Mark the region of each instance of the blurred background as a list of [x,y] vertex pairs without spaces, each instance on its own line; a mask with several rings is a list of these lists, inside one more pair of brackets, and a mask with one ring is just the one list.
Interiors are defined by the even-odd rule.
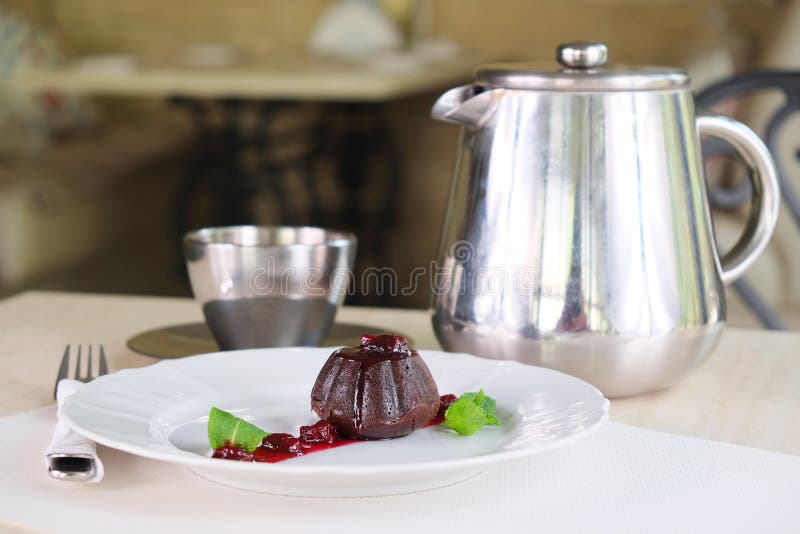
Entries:
[[[767,69],[800,69],[800,2],[743,0],[372,0],[230,0],[224,3],[213,0],[0,0],[0,294],[36,289],[190,296],[179,244],[183,231],[204,226],[247,222],[321,225],[349,229],[360,238],[357,270],[389,266],[399,271],[401,281],[435,258],[458,137],[457,128],[431,121],[428,110],[442,90],[469,81],[476,64],[497,60],[530,60],[553,64],[555,46],[568,40],[593,39],[608,44],[611,62],[679,66],[689,71],[696,91],[739,73]],[[784,213],[771,247],[747,277],[761,299],[790,327],[800,327],[800,280],[794,267],[800,260],[798,225]],[[720,102],[717,108],[761,130],[784,98],[780,90]],[[410,294],[381,295],[370,291],[350,298],[349,303],[406,307],[427,307],[430,295],[425,286]],[[715,210],[715,228],[725,249],[740,234],[747,206]],[[796,163],[798,121],[788,119],[778,147],[787,177],[795,184],[800,178]],[[736,185],[742,178],[740,165],[714,157],[708,164],[712,181]],[[761,321],[733,294],[730,324],[761,327]]]

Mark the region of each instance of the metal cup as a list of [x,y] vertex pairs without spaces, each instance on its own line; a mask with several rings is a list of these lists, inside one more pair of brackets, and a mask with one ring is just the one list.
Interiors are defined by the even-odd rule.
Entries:
[[197,230],[186,234],[183,241],[184,253],[194,296],[202,306],[208,326],[223,350],[261,347],[318,345],[332,325],[336,312],[346,293],[355,257],[357,240],[354,235],[346,232],[310,227],[280,227],[232,226]]

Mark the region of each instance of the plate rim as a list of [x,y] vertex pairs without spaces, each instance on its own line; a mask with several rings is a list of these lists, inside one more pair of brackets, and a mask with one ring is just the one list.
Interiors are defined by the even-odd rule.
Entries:
[[[453,358],[465,357],[488,364],[522,366],[582,384],[597,397],[581,399],[599,402],[600,417],[582,431],[532,447],[524,447],[516,449],[502,449],[476,456],[443,460],[389,464],[351,465],[298,465],[293,462],[279,462],[275,463],[224,461],[183,450],[173,445],[174,453],[156,451],[119,441],[86,429],[74,421],[70,414],[71,407],[79,402],[83,392],[91,388],[94,381],[87,383],[75,394],[68,397],[58,416],[76,432],[101,445],[144,458],[200,468],[220,469],[253,473],[292,475],[298,476],[321,475],[368,475],[453,470],[461,468],[474,468],[531,456],[564,446],[593,434],[609,421],[610,401],[594,386],[574,376],[548,368],[520,363],[515,361],[488,359],[465,353],[438,350],[420,349],[421,353],[434,353]],[[160,361],[148,366],[118,370],[95,380],[102,381],[122,371],[126,374],[148,371],[154,367],[180,365],[190,360],[209,359],[228,357],[232,354],[255,353],[274,351],[331,351],[341,347],[273,347],[208,353]]]

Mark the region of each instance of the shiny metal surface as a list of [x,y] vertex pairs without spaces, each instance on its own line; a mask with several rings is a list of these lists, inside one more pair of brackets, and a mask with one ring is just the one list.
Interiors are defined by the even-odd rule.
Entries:
[[608,51],[605,44],[585,41],[577,41],[560,45],[556,51],[556,59],[564,68],[551,65],[532,63],[499,63],[483,65],[476,69],[475,74],[477,84],[484,88],[493,89],[514,89],[575,92],[580,91],[617,91],[674,90],[688,87],[689,79],[686,73],[678,69],[662,67],[640,66],[606,65]]
[[[67,481],[83,482],[92,480],[97,475],[97,463],[93,454],[72,452],[50,452],[45,455],[49,476],[55,479]],[[82,345],[78,345],[77,350],[75,369],[73,379],[87,383],[98,377],[108,374],[108,364],[103,344],[99,345],[99,359],[97,375],[94,373],[92,345],[90,343],[87,350],[87,364],[84,372],[82,364]],[[54,388],[54,400],[58,400],[57,396],[59,383],[69,377],[71,345],[67,345],[60,362]]]
[[595,68],[605,65],[608,55],[608,49],[603,43],[588,41],[575,41],[559,45],[556,51],[556,60],[562,65],[569,68]]
[[[739,276],[762,251],[774,228],[779,197],[772,160],[758,137],[741,124],[725,118],[702,118],[696,123],[691,91],[568,92],[504,90],[481,91],[466,86],[446,92],[434,107],[433,117],[459,123],[464,127],[443,232],[440,259],[441,274],[433,301],[433,327],[446,350],[467,352],[490,358],[515,360],[557,369],[587,380],[612,398],[669,387],[710,356],[722,331],[726,313],[723,282]],[[741,242],[720,262],[716,249],[703,175],[698,130],[729,140],[755,170],[755,212]]]
[[332,325],[336,312],[346,293],[356,253],[356,238],[350,233],[310,227],[275,227],[236,226],[204,229],[188,233],[184,238],[184,253],[194,296],[201,305],[210,329],[223,350],[259,347],[317,345]]
[[751,169],[756,169],[751,178],[753,193],[753,207],[742,237],[732,249],[721,258],[721,278],[724,283],[730,283],[741,277],[760,255],[768,244],[776,224],[780,205],[780,188],[776,169],[771,157],[769,150],[754,132],[739,122],[723,116],[701,116],[696,119],[700,135],[706,135],[722,139],[736,149]]
[[95,460],[93,456],[89,454],[71,453],[56,453],[46,455],[46,460],[48,467],[48,473],[51,478],[60,480],[81,482],[90,480],[95,477],[97,472]]

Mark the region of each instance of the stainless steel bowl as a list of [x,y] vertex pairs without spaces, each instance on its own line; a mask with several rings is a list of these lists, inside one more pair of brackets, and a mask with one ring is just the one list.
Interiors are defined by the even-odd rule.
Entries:
[[337,310],[346,294],[356,253],[356,237],[350,233],[311,227],[280,227],[233,226],[203,229],[191,232],[184,237],[184,253],[194,296],[201,305],[209,327],[223,350],[275,346],[317,345],[331,327]]

